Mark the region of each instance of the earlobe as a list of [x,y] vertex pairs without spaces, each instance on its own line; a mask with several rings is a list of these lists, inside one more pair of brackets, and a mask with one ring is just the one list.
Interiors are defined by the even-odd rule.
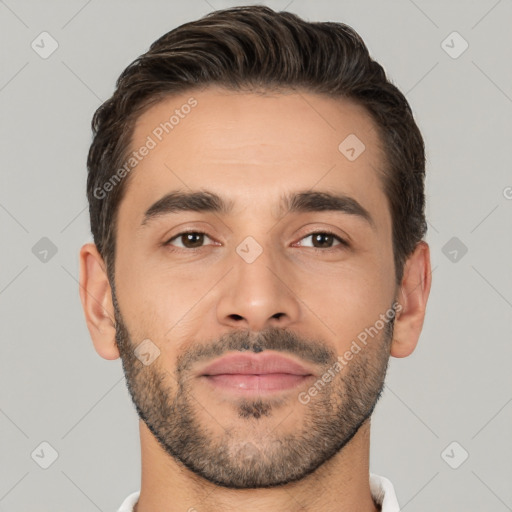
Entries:
[[399,311],[396,316],[394,327],[393,339],[391,347],[391,355],[398,358],[410,355],[414,350],[418,342],[423,325],[431,283],[431,268],[429,247],[427,243],[421,241],[406,262],[398,299]]
[[82,246],[80,253],[80,282],[79,291],[88,329],[96,351],[102,357],[109,360],[117,359],[120,355],[115,340],[115,323],[111,289],[103,260],[94,243],[89,243]]

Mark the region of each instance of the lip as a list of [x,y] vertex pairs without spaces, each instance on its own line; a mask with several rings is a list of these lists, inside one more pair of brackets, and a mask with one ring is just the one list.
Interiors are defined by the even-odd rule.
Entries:
[[205,367],[200,372],[200,376],[214,376],[224,374],[258,375],[279,374],[287,374],[299,376],[303,376],[312,375],[313,372],[305,366],[289,358],[270,351],[265,351],[258,355],[243,353],[231,354],[221,357]]
[[199,373],[200,379],[209,383],[215,391],[225,391],[237,394],[266,394],[280,392],[295,388],[313,377],[313,372],[304,365],[287,357],[269,351],[258,354],[231,354],[220,358],[203,368]]

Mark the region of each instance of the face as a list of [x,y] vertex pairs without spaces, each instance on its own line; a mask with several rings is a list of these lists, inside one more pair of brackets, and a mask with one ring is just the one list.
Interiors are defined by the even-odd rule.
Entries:
[[[141,115],[135,128],[131,150],[152,146],[134,169],[119,208],[115,270],[114,304],[117,342],[131,395],[139,415],[165,452],[197,474],[217,484],[234,488],[269,487],[303,478],[340,452],[369,418],[383,388],[393,330],[393,306],[397,293],[393,260],[390,213],[379,173],[384,161],[375,127],[363,107],[305,92],[270,95],[228,92],[215,87],[166,99]],[[352,133],[364,144],[364,151],[347,152],[338,146]],[[171,128],[164,124],[176,112]]]

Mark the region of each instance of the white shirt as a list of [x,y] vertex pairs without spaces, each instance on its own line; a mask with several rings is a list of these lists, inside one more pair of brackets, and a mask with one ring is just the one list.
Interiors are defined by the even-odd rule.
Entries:
[[[370,474],[370,489],[372,497],[376,504],[381,506],[381,512],[399,512],[400,510],[393,485],[387,478],[371,473]],[[128,496],[117,511],[118,512],[133,512],[133,508],[139,497],[141,491],[136,491]]]

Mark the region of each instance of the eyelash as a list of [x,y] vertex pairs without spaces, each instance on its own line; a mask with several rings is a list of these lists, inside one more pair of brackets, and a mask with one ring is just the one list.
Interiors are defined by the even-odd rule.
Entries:
[[[300,240],[319,234],[324,234],[331,235],[340,242],[340,244],[332,247],[326,248],[309,247],[307,248],[312,249],[316,252],[330,252],[336,250],[341,247],[341,248],[345,248],[350,246],[348,242],[337,235],[333,232],[328,230],[320,230],[309,233],[300,239]],[[203,246],[194,248],[178,247],[171,246],[171,242],[179,238],[184,235],[189,234],[193,234],[206,235],[208,238],[213,239],[205,232],[194,230],[187,231],[181,232],[174,236],[170,239],[163,243],[163,246],[170,247],[172,251],[178,251],[194,252],[202,249],[206,246]]]

